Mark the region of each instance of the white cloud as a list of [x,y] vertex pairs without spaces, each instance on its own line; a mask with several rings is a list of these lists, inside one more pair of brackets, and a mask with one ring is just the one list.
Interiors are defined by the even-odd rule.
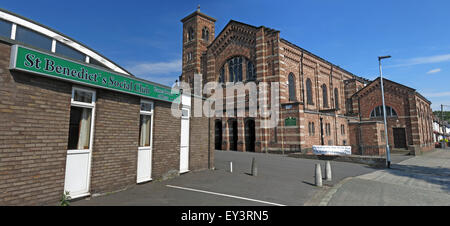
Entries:
[[393,65],[387,66],[392,68],[395,67],[400,67],[417,65],[422,64],[440,63],[443,62],[450,62],[450,54],[446,54],[444,55],[438,55],[426,57],[419,57],[406,60],[404,60],[404,62],[400,64]]
[[133,74],[138,76],[149,75],[164,75],[172,73],[181,73],[182,67],[182,62],[181,58],[176,60],[165,62],[141,62],[128,67],[129,71]]
[[427,72],[427,74],[432,74],[436,73],[441,72],[441,69],[439,68],[435,69],[434,69]]
[[445,97],[450,96],[450,92],[437,92],[435,93],[425,93],[424,96],[427,97]]

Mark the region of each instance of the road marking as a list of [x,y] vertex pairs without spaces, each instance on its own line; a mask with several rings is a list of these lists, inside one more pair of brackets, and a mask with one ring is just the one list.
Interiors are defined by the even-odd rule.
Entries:
[[230,195],[219,193],[207,191],[195,189],[182,187],[169,185],[165,185],[168,187],[185,190],[210,194],[214,195],[227,197],[232,198],[239,199],[256,202],[272,205],[279,206],[285,206],[285,205],[269,202],[253,199],[242,197]]

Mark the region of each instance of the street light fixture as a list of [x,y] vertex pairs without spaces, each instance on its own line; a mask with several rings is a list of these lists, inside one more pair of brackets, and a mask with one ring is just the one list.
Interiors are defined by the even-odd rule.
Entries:
[[383,79],[382,75],[382,71],[381,60],[384,59],[391,58],[391,56],[380,56],[378,57],[379,63],[380,78],[381,90],[382,99],[383,111],[384,124],[385,132],[386,150],[386,155],[387,167],[390,168],[391,161],[390,157],[390,153],[388,137],[387,123],[386,114],[386,109],[384,95]]

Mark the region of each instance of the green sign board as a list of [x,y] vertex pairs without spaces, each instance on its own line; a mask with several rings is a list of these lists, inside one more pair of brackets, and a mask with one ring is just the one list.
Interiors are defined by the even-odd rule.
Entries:
[[38,51],[25,47],[13,44],[11,54],[10,69],[34,73],[54,78],[89,86],[108,89],[149,98],[154,99],[171,102],[175,101],[179,94],[177,93],[172,93],[171,89],[166,87],[135,78],[104,70],[81,63],[59,57]]
[[285,119],[285,126],[296,126],[297,124],[297,118],[291,117],[289,117]]

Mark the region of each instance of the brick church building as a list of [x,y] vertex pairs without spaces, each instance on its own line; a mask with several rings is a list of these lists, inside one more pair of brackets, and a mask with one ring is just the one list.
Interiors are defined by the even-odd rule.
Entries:
[[[215,19],[203,13],[199,9],[181,20],[183,24],[182,74],[179,80],[189,83],[193,87],[194,77],[199,76],[203,82],[234,83],[243,83],[254,82],[258,85],[262,82],[279,82],[279,124],[273,128],[262,128],[261,123],[261,116],[251,117],[248,111],[248,101],[245,102],[245,117],[215,117],[215,149],[226,150],[281,153],[310,151],[313,145],[341,145],[352,146],[353,154],[383,155],[385,151],[384,129],[383,118],[380,109],[381,94],[378,79],[371,81],[356,75],[280,37],[280,31],[262,26],[258,27],[231,20],[219,34],[215,36]],[[413,89],[385,79],[386,99],[390,147],[408,149],[413,152],[432,150],[432,113],[429,101]]]

